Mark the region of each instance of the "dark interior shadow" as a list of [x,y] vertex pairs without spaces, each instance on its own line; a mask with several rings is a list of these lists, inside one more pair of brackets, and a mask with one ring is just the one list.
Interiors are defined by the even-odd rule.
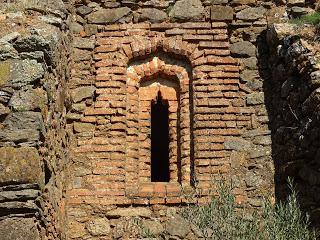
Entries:
[[305,73],[301,75],[297,70],[293,62],[294,55],[298,51],[304,51],[301,47],[297,45],[297,37],[290,37],[286,38],[280,43],[282,47],[272,46],[267,40],[267,29],[257,39],[259,73],[263,80],[263,89],[265,96],[265,105],[267,109],[269,120],[269,129],[271,130],[272,148],[272,157],[274,162],[275,174],[274,178],[276,201],[285,201],[290,191],[287,182],[288,177],[292,178],[295,184],[295,188],[298,192],[298,201],[303,212],[310,214],[312,225],[316,227],[320,226],[320,138],[320,113],[317,105],[306,107],[306,101],[314,89],[310,88],[310,75]]

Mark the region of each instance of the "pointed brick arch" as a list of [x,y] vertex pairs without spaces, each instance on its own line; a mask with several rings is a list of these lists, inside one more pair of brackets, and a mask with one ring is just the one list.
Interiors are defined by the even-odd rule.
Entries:
[[[127,191],[133,196],[143,197],[145,188],[150,182],[151,139],[147,137],[151,130],[151,126],[148,122],[151,112],[151,101],[155,99],[159,89],[162,95],[169,103],[169,118],[170,154],[169,158],[170,166],[170,183],[163,183],[163,187],[172,186],[180,191],[180,185],[190,185],[190,174],[192,165],[191,133],[192,135],[190,105],[192,102],[190,91],[192,91],[192,86],[190,89],[191,80],[187,71],[184,67],[176,65],[169,64],[155,56],[150,61],[137,65],[129,66],[127,70],[127,132],[126,147],[127,151],[126,156],[126,181]],[[158,83],[158,88],[150,86],[145,88],[140,86],[143,83],[156,79],[160,76],[177,84],[175,89]]]

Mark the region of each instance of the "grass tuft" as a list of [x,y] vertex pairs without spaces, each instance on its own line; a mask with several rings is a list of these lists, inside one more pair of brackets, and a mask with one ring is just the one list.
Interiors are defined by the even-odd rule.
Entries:
[[301,212],[297,199],[297,193],[293,186],[292,181],[288,181],[291,192],[286,202],[281,202],[277,204],[272,204],[267,200],[262,200],[263,204],[263,211],[254,211],[249,214],[245,209],[240,209],[235,202],[235,197],[230,186],[220,185],[217,196],[212,198],[210,204],[202,206],[194,205],[182,210],[181,215],[192,224],[196,226],[205,239],[214,239],[225,240],[229,239],[238,240],[270,240],[315,240],[316,236],[315,231],[309,229],[309,218]]
[[298,25],[303,24],[307,24],[316,25],[320,24],[320,12],[316,12],[314,13],[313,13],[301,16],[301,17],[290,20],[291,23],[298,24]]

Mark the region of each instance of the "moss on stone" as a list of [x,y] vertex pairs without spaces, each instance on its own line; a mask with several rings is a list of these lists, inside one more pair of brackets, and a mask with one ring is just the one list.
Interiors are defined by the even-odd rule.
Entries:
[[6,61],[0,62],[0,86],[5,84],[9,81],[10,77],[10,73],[11,61],[7,60],[9,61]]

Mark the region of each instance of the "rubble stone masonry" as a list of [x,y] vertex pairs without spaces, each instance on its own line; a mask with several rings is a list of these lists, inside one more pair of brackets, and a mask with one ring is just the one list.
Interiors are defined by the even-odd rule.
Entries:
[[[285,126],[286,118],[274,97],[283,94],[287,97],[294,87],[284,88],[275,82],[278,73],[274,69],[297,69],[313,69],[299,72],[318,80],[317,65],[308,58],[307,50],[294,52],[295,56],[281,65],[283,60],[276,50],[282,40],[278,30],[271,31],[271,24],[314,11],[315,5],[312,1],[191,0],[111,1],[47,1],[40,4],[20,5],[16,2],[14,13],[11,7],[0,12],[0,28],[6,29],[0,36],[0,170],[0,239],[45,239],[139,239],[143,228],[154,237],[165,236],[175,239],[201,239],[201,234],[178,214],[179,209],[189,204],[206,204],[215,193],[220,180],[232,182],[237,203],[250,209],[260,208],[262,198],[267,197],[272,201],[283,193],[284,179],[288,176],[301,177],[301,186],[308,186],[308,167],[301,173],[289,171],[286,164],[279,164],[277,152],[282,151],[288,157],[291,150],[288,145],[277,145],[275,138],[279,125],[274,123],[279,120]],[[160,95],[168,108],[169,140],[168,144],[169,182],[151,182],[151,175],[151,107]],[[305,97],[316,95],[306,90]],[[285,160],[291,163],[296,161],[296,157]],[[311,101],[318,101],[317,97],[310,97]],[[318,209],[318,204],[307,205]],[[304,59],[295,65],[300,56]],[[289,81],[281,77],[281,83]],[[15,227],[23,224],[26,228]]]

